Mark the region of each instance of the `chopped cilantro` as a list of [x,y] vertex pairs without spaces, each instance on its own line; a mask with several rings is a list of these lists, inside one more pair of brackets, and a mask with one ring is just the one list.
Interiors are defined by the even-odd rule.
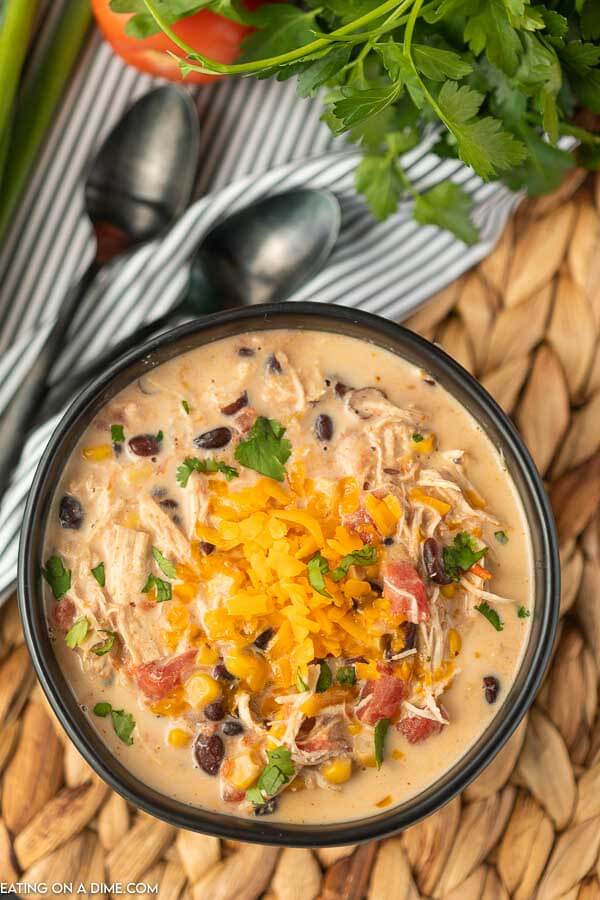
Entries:
[[113,424],[110,429],[111,431],[111,439],[113,443],[119,443],[125,441],[124,426],[120,424]]
[[522,619],[526,619],[526,618],[530,617],[530,611],[524,606],[520,606],[518,609],[518,617]]
[[110,714],[112,709],[112,705],[108,702],[98,702],[93,708],[93,713],[97,716],[101,717],[105,717]]
[[89,628],[89,620],[85,617],[80,617],[72,626],[66,634],[65,637],[65,644],[71,649],[73,649],[84,641],[87,635]]
[[509,539],[505,531],[500,530],[493,533],[497,541],[501,544],[507,544]]
[[469,569],[477,562],[484,557],[487,551],[486,547],[478,549],[475,541],[467,532],[460,532],[454,538],[452,545],[445,547],[443,551],[444,568],[446,575],[454,581],[460,581],[461,574]]
[[237,469],[222,462],[212,459],[201,459],[193,457],[188,457],[184,461],[177,469],[176,476],[176,480],[182,487],[186,487],[193,470],[203,473],[209,473],[220,472],[225,475],[226,480],[230,481],[234,478],[239,477],[239,473]]
[[129,745],[133,744],[132,733],[136,724],[133,715],[122,710],[115,710],[109,702],[100,702],[94,706],[93,711],[95,715],[104,718],[110,714],[112,721],[114,731],[122,742]]
[[356,671],[353,665],[339,667],[336,674],[336,678],[339,684],[348,685],[352,685],[356,683]]
[[296,774],[290,751],[282,746],[267,751],[268,761],[267,765],[259,777],[257,784],[246,792],[246,798],[256,806],[262,806],[270,798],[275,796],[290,780]]
[[329,571],[328,561],[322,556],[319,551],[307,562],[308,579],[311,586],[320,594],[326,597],[332,596],[326,589],[324,577]]
[[338,566],[331,573],[332,580],[336,582],[340,581],[348,572],[351,565],[371,565],[375,563],[377,559],[377,551],[375,547],[371,545],[365,545],[365,546],[343,557]]
[[385,738],[390,724],[390,720],[386,718],[381,718],[376,724],[374,732],[374,738],[375,760],[376,766],[379,770],[382,764],[384,756],[384,752]]
[[56,600],[59,600],[70,589],[71,583],[71,571],[65,569],[62,559],[55,555],[47,560],[45,566],[42,570],[43,575],[50,587]]
[[285,464],[292,453],[292,446],[289,440],[283,437],[286,429],[277,421],[260,416],[255,422],[247,438],[239,443],[235,451],[235,459],[242,465],[258,472],[277,481],[283,481],[285,474]]
[[181,405],[186,414],[189,415],[190,413],[190,407],[188,401],[184,399],[184,400],[181,401]]
[[479,605],[474,607],[474,608],[488,620],[495,630],[499,632],[503,630],[503,623],[497,611],[491,607],[483,600]]
[[94,654],[98,656],[102,656],[110,652],[114,645],[117,636],[116,632],[105,630],[101,630],[99,633],[107,635],[106,639],[102,642],[94,645],[91,649]]
[[333,679],[331,670],[327,664],[323,660],[320,664],[320,672],[316,686],[316,692],[321,693],[327,690],[331,686]]
[[103,562],[101,562],[95,567],[90,570],[92,575],[100,586],[104,587],[106,582],[105,575],[105,566]]
[[416,443],[421,443],[424,439],[423,435],[417,432],[414,432],[411,436],[412,441]]
[[176,566],[171,561],[164,557],[164,556],[159,549],[153,546],[152,549],[152,554],[154,559],[162,572],[169,578],[177,578],[177,573]]
[[141,590],[142,593],[149,593],[154,588],[156,591],[156,602],[158,603],[170,600],[172,597],[172,590],[170,582],[160,579],[150,573],[144,586]]

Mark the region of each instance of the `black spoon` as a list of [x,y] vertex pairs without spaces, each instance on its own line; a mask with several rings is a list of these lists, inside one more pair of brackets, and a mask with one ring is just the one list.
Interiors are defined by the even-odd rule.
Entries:
[[339,203],[333,194],[324,190],[300,189],[265,198],[228,217],[207,234],[192,259],[188,285],[181,300],[167,313],[128,336],[84,369],[72,376],[64,378],[50,391],[42,411],[42,421],[57,413],[77,391],[124,353],[184,318],[193,318],[216,310],[283,300],[311,278],[322,266],[332,251],[339,233],[341,217]]
[[165,86],[148,93],[133,105],[108,136],[89,168],[85,181],[85,210],[92,224],[96,242],[94,258],[78,282],[64,298],[58,316],[33,365],[21,382],[18,392],[0,417],[0,497],[4,494],[27,432],[39,407],[48,374],[58,355],[68,328],[86,292],[103,265],[132,247],[157,236],[181,214],[190,200],[194,184],[199,145],[199,131],[195,106],[187,93],[173,86]]

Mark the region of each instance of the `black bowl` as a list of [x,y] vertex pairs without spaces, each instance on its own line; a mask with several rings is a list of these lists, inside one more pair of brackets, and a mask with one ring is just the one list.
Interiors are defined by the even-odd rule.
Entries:
[[[47,698],[76,747],[96,772],[126,799],[150,813],[177,826],[236,840],[299,846],[328,846],[377,838],[405,828],[435,811],[468,785],[503,746],[531,704],[542,679],[552,645],[559,609],[559,578],[558,549],[552,517],[539,475],[511,422],[478,382],[439,348],[388,320],[352,309],[315,303],[286,303],[230,310],[178,328],[149,341],[123,356],[76,398],[53,434],[37,470],[26,508],[20,548],[18,585],[20,609],[28,648]],[[354,336],[388,349],[427,371],[465,406],[503,455],[524,506],[532,538],[535,568],[535,605],[529,642],[514,684],[495,718],[477,741],[450,770],[415,798],[367,818],[326,825],[279,824],[264,818],[241,818],[195,808],[159,793],[133,776],[107,749],[79,707],[59,667],[46,627],[41,574],[44,533],[52,496],[63,469],[82,432],[102,406],[135,378],[177,355],[216,340],[249,331],[277,328],[312,329]]]

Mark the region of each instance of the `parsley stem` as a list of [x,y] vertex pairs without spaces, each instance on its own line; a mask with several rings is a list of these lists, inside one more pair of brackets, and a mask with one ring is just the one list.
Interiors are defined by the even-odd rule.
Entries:
[[[208,73],[215,72],[222,74],[240,74],[258,72],[264,69],[293,62],[321,49],[328,46],[328,40],[321,38],[286,53],[261,60],[238,64],[226,65],[207,58],[200,54],[178,36],[164,19],[156,7],[154,0],[142,0],[148,11],[165,34],[190,58],[199,60],[204,66],[189,66],[190,70]],[[374,9],[332,32],[329,36],[334,38],[348,34],[380,18],[398,7],[398,0],[387,0]],[[412,4],[413,0],[406,0],[400,5],[406,8]],[[422,5],[423,0],[417,0],[418,8]],[[316,11],[309,14],[313,17]]]

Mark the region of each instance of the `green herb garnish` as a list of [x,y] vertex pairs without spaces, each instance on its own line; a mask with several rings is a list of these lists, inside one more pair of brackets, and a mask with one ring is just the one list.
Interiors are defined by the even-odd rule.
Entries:
[[105,587],[106,580],[105,575],[105,566],[103,562],[101,562],[95,567],[90,570],[93,576],[97,582],[101,587]]
[[172,590],[170,582],[160,579],[153,575],[149,574],[145,584],[141,591],[143,593],[149,593],[154,588],[156,591],[156,602],[159,603],[171,600],[172,596]]
[[487,551],[486,547],[478,549],[475,540],[467,532],[460,532],[454,538],[452,545],[443,548],[443,553],[444,567],[446,575],[454,581],[460,581],[461,575],[482,558],[484,557]]
[[307,572],[310,585],[321,595],[329,598],[331,595],[326,589],[324,577],[329,571],[329,566],[327,560],[318,552],[307,562]]
[[375,762],[378,769],[381,767],[384,756],[384,752],[385,738],[390,724],[390,720],[386,718],[378,720],[375,726],[374,733]]
[[176,480],[182,487],[186,487],[193,470],[203,473],[210,473],[219,472],[223,474],[228,482],[234,478],[239,477],[239,473],[237,469],[224,463],[224,462],[211,459],[203,459],[188,457],[184,461],[177,469],[176,476]]
[[159,430],[156,435],[156,441],[159,443],[163,441],[164,435],[163,431],[161,430]]
[[122,710],[115,710],[109,702],[100,702],[95,705],[93,709],[94,714],[104,718],[110,714],[114,730],[117,735],[122,742],[128,745],[133,744],[132,733],[136,724],[133,715]]
[[120,424],[114,424],[110,426],[111,434],[111,439],[113,443],[119,443],[125,441],[124,426]]
[[73,649],[84,641],[87,635],[89,628],[89,622],[86,617],[82,617],[75,621],[75,622],[65,635],[65,644],[71,649]]
[[280,482],[284,480],[285,472],[285,464],[291,455],[292,447],[291,442],[283,437],[286,430],[278,421],[259,416],[252,427],[247,438],[239,443],[235,450],[235,459],[242,465]]
[[267,751],[268,763],[259,777],[256,786],[246,791],[246,798],[256,806],[262,806],[269,799],[277,794],[291,779],[296,774],[290,751],[282,746]]
[[186,414],[189,415],[190,413],[190,407],[188,401],[184,399],[184,400],[181,401],[181,405]]
[[495,531],[494,535],[497,541],[501,544],[508,544],[509,539],[505,531]]
[[65,569],[62,559],[58,556],[54,555],[47,560],[45,566],[42,570],[43,576],[50,587],[56,600],[59,600],[71,588],[71,571]]
[[482,601],[479,605],[474,607],[474,608],[488,620],[495,630],[499,632],[503,630],[503,623],[497,611],[486,602]]
[[525,619],[529,617],[530,617],[530,611],[524,606],[520,606],[518,609],[518,617],[521,619]]
[[412,441],[416,443],[421,443],[424,439],[423,435],[417,432],[414,432],[411,436]]
[[177,578],[177,573],[176,566],[162,554],[160,550],[153,546],[152,549],[152,554],[154,559],[162,572],[169,578]]
[[98,656],[103,656],[111,651],[117,637],[117,633],[109,630],[101,630],[99,633],[107,635],[106,639],[102,642],[92,646],[91,651]]
[[377,559],[377,551],[375,547],[371,545],[365,545],[364,547],[349,554],[343,557],[338,566],[331,572],[331,577],[334,582],[338,582],[345,576],[346,576],[351,565],[371,565],[375,563]]
[[315,690],[319,693],[323,692],[330,688],[333,680],[332,672],[328,665],[324,661],[320,661],[320,671]]
[[352,685],[356,683],[356,671],[353,665],[339,667],[336,674],[336,678],[339,684],[346,685]]

